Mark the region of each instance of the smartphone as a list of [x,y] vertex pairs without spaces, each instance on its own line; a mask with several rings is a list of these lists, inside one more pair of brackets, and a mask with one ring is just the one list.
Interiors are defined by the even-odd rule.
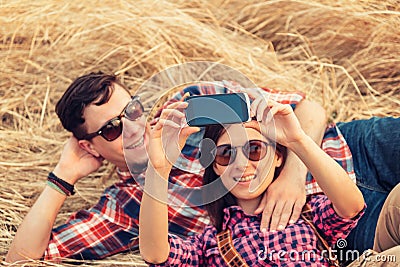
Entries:
[[189,104],[185,111],[187,123],[191,126],[203,126],[215,124],[232,124],[250,121],[250,103],[249,96],[245,93],[230,93],[226,94],[220,94],[200,95],[190,96],[185,99]]

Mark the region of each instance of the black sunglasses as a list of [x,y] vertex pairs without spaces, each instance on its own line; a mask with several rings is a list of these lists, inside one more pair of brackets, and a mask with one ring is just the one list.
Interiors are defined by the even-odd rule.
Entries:
[[98,131],[91,133],[85,135],[82,139],[89,140],[99,135],[103,137],[106,140],[110,142],[116,139],[121,135],[122,131],[122,116],[132,121],[138,120],[143,114],[144,110],[143,106],[140,101],[140,96],[133,96],[129,102],[118,116],[111,119],[104,124]]
[[244,154],[249,160],[254,161],[258,161],[262,159],[266,156],[267,152],[267,147],[273,145],[266,142],[259,140],[249,140],[242,146],[233,147],[229,144],[220,145],[216,147],[215,154],[215,162],[222,166],[227,166],[233,163],[236,158],[237,152],[237,148],[241,147]]

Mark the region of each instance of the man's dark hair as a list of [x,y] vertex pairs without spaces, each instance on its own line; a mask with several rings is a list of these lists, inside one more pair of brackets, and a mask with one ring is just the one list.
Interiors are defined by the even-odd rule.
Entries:
[[84,109],[90,104],[101,105],[108,102],[114,90],[114,83],[119,85],[128,91],[124,85],[120,83],[115,75],[109,74],[105,74],[101,71],[96,73],[92,73],[81,76],[74,80],[57,103],[55,110],[64,128],[72,133],[78,139],[82,139],[87,134],[87,130],[84,124],[85,120],[83,116]]

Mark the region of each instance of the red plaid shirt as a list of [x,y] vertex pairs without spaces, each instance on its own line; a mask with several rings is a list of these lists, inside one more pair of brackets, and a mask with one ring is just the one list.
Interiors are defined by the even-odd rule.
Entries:
[[[106,189],[97,204],[88,210],[82,210],[72,215],[66,223],[53,229],[48,246],[43,257],[47,260],[61,258],[94,259],[100,259],[120,252],[138,249],[138,217],[142,192],[143,174],[133,179],[129,173],[119,173],[121,181]],[[203,169],[198,160],[198,145],[202,137],[202,132],[190,136],[181,156],[176,163],[169,179],[172,185],[177,185],[178,189],[173,188],[175,194],[170,194],[169,204],[169,231],[179,236],[192,236],[201,232],[204,227],[211,224],[202,207],[196,204],[201,203],[195,188],[201,185]],[[338,162],[354,178],[353,168],[350,151],[343,137],[335,125],[329,125],[322,146],[325,151]],[[237,91],[242,88],[236,83],[223,81],[215,84],[205,84],[189,87],[174,96],[167,104],[179,100],[186,91],[192,94],[206,94],[225,93],[232,90]],[[276,101],[286,104],[290,104],[294,108],[305,96],[301,93],[278,92],[263,88],[267,97]],[[315,181],[308,174],[306,186],[308,194],[322,192]]]
[[[327,259],[322,257],[322,252],[317,249],[317,236],[309,225],[300,218],[296,223],[289,225],[283,230],[278,231],[260,232],[261,215],[248,215],[238,206],[232,206],[224,209],[224,218],[223,229],[230,229],[233,245],[249,266],[329,266]],[[150,266],[227,266],[220,254],[216,238],[217,230],[214,226],[207,226],[202,233],[194,237],[183,239],[172,234],[169,235],[170,251],[167,261],[159,265]],[[314,195],[309,202],[312,209],[313,223],[331,247],[339,240],[346,238],[364,212],[364,209],[354,219],[345,219],[338,216],[335,212],[329,199],[324,195]]]

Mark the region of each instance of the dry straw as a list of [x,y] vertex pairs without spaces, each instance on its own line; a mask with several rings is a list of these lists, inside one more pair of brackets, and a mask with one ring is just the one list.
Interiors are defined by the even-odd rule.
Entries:
[[[174,64],[200,60],[207,60],[228,65],[244,73],[258,85],[283,90],[300,90],[325,107],[331,121],[346,121],[377,116],[400,116],[400,90],[400,13],[398,1],[353,1],[349,0],[269,1],[210,0],[186,1],[123,1],[83,1],[79,0],[61,1],[40,0],[34,1],[0,1],[0,187],[0,256],[5,256],[16,229],[44,186],[45,176],[56,164],[63,144],[68,135],[61,127],[54,112],[55,103],[72,80],[82,74],[99,70],[116,73],[133,91],[152,75]],[[56,224],[64,222],[72,211],[90,207],[96,200],[105,186],[116,180],[107,178],[113,174],[111,166],[106,165],[98,173],[77,183],[78,194],[66,200]],[[143,266],[140,257],[127,253],[91,263],[98,266]],[[155,101],[161,89],[143,92],[148,106]],[[25,266],[39,265],[39,262],[31,262]],[[62,266],[56,264],[44,263],[49,266]]]

